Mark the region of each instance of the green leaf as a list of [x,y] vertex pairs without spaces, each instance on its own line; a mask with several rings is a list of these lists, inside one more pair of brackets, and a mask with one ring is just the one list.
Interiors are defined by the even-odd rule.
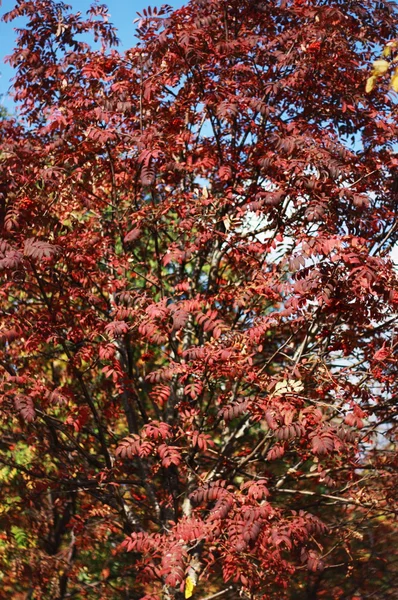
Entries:
[[21,548],[25,548],[27,547],[28,539],[26,532],[22,529],[16,526],[12,526],[11,529],[12,534],[16,542],[17,546]]

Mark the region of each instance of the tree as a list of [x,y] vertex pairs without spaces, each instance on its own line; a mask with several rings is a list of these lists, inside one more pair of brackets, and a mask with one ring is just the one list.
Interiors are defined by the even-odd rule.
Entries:
[[[389,252],[397,240],[396,101],[387,84],[365,92],[368,67],[388,41],[397,38],[397,15],[393,2],[366,0],[192,0],[180,10],[148,8],[138,19],[139,43],[124,53],[118,51],[115,32],[102,5],[94,4],[86,19],[53,0],[20,1],[4,19],[27,18],[10,61],[17,71],[13,87],[20,115],[1,124],[1,406],[1,564],[3,597],[12,598],[206,598],[393,598],[397,568],[390,549],[396,540],[396,346],[397,280]],[[85,40],[91,31],[96,43],[91,48]]]

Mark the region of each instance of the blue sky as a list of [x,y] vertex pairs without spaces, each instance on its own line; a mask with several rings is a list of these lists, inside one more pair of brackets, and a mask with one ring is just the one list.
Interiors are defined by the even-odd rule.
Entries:
[[[151,2],[148,0],[133,0],[129,1],[119,0],[101,0],[101,3],[105,3],[108,7],[110,12],[112,22],[118,30],[118,36],[121,42],[121,48],[126,49],[135,44],[135,27],[132,21],[137,17],[136,13],[149,6],[159,6],[166,3],[175,8],[179,8],[187,2],[183,0],[162,0]],[[10,23],[0,22],[0,54],[1,58],[0,71],[0,102],[12,112],[13,106],[12,99],[7,96],[8,91],[13,73],[9,65],[4,64],[4,57],[12,53],[15,42],[15,34],[14,27],[23,27],[23,21],[20,19]],[[79,11],[84,14],[87,9],[93,2],[90,0],[65,0],[65,3],[70,4],[74,13]],[[15,4],[13,0],[0,0],[0,12],[1,16],[13,9]]]

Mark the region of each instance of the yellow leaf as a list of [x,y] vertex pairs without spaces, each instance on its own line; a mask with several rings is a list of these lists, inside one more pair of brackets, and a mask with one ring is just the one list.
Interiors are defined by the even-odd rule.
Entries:
[[372,76],[367,79],[365,91],[367,92],[365,93],[369,93],[374,89],[376,81],[377,78],[374,76]]
[[383,56],[388,57],[391,55],[392,50],[390,46],[386,46],[383,51]]
[[193,580],[190,576],[187,576],[185,584],[185,599],[188,599],[192,597],[195,586],[195,584]]
[[398,69],[395,69],[394,73],[391,79],[391,86],[394,91],[398,93]]
[[382,59],[374,61],[373,66],[373,71],[374,75],[382,75],[386,73],[388,71],[390,64],[388,61]]

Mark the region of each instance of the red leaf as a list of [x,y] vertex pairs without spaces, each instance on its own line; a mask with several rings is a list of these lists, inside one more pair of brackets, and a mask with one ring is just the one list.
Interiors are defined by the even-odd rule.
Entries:
[[19,395],[14,397],[14,401],[16,410],[19,411],[23,419],[28,422],[34,422],[36,414],[33,401],[30,397],[26,396]]

